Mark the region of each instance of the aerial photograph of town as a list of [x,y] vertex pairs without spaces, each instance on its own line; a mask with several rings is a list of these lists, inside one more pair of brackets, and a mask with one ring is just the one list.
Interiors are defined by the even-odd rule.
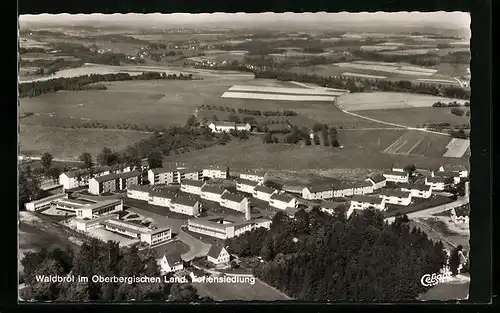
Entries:
[[372,302],[465,300],[469,298],[470,128],[470,16],[467,12],[317,13],[105,14],[20,15],[18,37],[18,122],[19,138],[18,301],[23,302],[54,301],[174,302],[263,301]]

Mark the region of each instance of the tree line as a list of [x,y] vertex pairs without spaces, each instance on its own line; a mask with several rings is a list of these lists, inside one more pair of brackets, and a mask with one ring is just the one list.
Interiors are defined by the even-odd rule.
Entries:
[[385,223],[381,213],[372,209],[365,210],[346,221],[344,214],[332,216],[315,208],[308,213],[303,210],[298,211],[292,220],[286,213],[280,211],[274,217],[269,230],[261,228],[227,240],[229,251],[241,257],[260,256],[265,262],[258,264],[254,269],[254,274],[260,279],[290,296],[299,300],[358,301],[390,301],[415,300],[419,294],[428,290],[420,282],[421,277],[425,274],[438,272],[445,264],[447,258],[442,242],[433,243],[420,229],[409,227],[407,216],[398,216],[392,225]]
[[[152,250],[139,251],[135,245],[130,248],[120,248],[117,242],[108,241],[105,245],[94,239],[87,243],[83,243],[76,253],[69,249],[61,249],[57,248],[50,251],[43,248],[37,252],[28,252],[21,261],[23,268],[23,276],[26,287],[22,290],[20,297],[25,300],[78,302],[83,301],[127,301],[131,300],[144,301],[191,302],[208,301],[212,299],[200,297],[194,287],[188,284],[184,285],[166,283],[162,278],[160,282],[144,283],[105,283],[93,282],[91,277],[95,275],[103,276],[130,277],[136,276],[143,277],[162,277],[154,254]],[[52,282],[48,283],[37,280],[40,275],[49,276],[59,276],[74,275],[76,282]],[[79,282],[76,277],[89,277],[88,282]]]
[[[447,103],[442,102],[438,101],[434,103],[433,103],[432,107],[447,107],[451,108],[463,106],[459,103],[458,103],[455,101]],[[467,107],[470,106],[470,102],[466,101],[463,105]]]
[[19,97],[35,97],[46,93],[55,92],[61,90],[84,90],[88,85],[100,82],[104,82],[138,80],[157,80],[161,79],[180,80],[189,80],[193,79],[192,74],[184,75],[182,73],[178,75],[155,72],[145,72],[138,75],[131,75],[127,73],[99,74],[84,75],[76,77],[63,77],[40,81],[36,81],[19,84]]
[[264,111],[252,109],[227,107],[223,106],[207,105],[204,104],[199,106],[200,109],[212,110],[217,111],[221,111],[237,113],[250,115],[261,116],[296,116],[299,114],[292,110],[287,109],[272,111],[268,110]]
[[271,69],[261,70],[255,71],[255,78],[262,78],[275,79],[283,81],[295,81],[316,84],[325,87],[346,89],[352,92],[382,91],[403,92],[408,92],[425,94],[462,99],[470,99],[470,90],[463,89],[459,87],[447,86],[439,86],[421,83],[415,84],[410,81],[402,81],[374,80],[362,78],[355,78],[340,76],[331,76],[327,77],[315,75],[294,73],[290,72]]

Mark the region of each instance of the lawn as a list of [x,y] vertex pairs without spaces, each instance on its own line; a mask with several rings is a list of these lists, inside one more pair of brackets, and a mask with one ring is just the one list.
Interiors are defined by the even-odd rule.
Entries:
[[421,107],[417,108],[406,108],[384,109],[378,109],[357,111],[356,113],[367,117],[387,122],[399,124],[411,127],[415,127],[430,123],[449,123],[452,125],[456,125],[469,124],[469,117],[465,116],[458,116],[451,113],[451,108],[442,108]]
[[151,250],[155,253],[156,257],[157,258],[161,258],[165,255],[175,255],[180,256],[185,253],[189,251],[189,246],[182,242],[178,240],[173,240],[165,244],[161,244],[149,249]]
[[[315,170],[336,168],[347,169],[389,169],[394,163],[417,164],[421,166],[437,166],[444,163],[455,164],[461,164],[466,161],[459,159],[445,159],[441,157],[407,156],[384,154],[382,151],[403,134],[404,130],[339,130],[339,142],[345,148],[334,148],[330,146],[304,146],[300,144],[294,145],[281,143],[275,144],[263,144],[260,136],[252,136],[247,140],[232,139],[228,144],[215,146],[204,149],[202,154],[195,151],[182,154],[182,161],[195,166],[206,166],[212,164],[224,164],[235,170],[244,169],[255,169],[301,171],[307,169]],[[164,163],[180,161],[179,156],[172,155],[164,157]]]
[[251,285],[250,283],[193,283],[193,285],[201,296],[206,296],[210,297],[216,301],[231,300],[253,301],[254,300],[259,301],[289,300],[286,296],[277,290],[256,279],[255,284]]
[[410,108],[431,107],[434,103],[439,101],[448,103],[454,101],[461,103],[465,102],[465,100],[455,99],[429,95],[398,92],[367,92],[363,93],[351,93],[342,95],[338,99],[339,106],[348,111],[374,110],[387,109]]
[[111,149],[120,150],[133,143],[150,136],[149,134],[143,132],[120,130],[94,129],[76,129],[44,126],[26,125],[20,125],[19,141],[21,154],[40,155],[46,152],[51,153],[54,158],[77,160],[78,156],[83,152],[88,152],[95,158],[105,146]]

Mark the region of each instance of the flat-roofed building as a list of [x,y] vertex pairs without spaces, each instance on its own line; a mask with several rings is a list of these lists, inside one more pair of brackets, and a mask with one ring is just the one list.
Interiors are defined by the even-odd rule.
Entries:
[[113,219],[119,220],[119,216],[116,214],[107,214],[109,215],[104,215],[91,219],[77,219],[75,222],[77,230],[84,232],[86,232],[89,230],[97,228],[102,228],[101,222],[106,220]]
[[152,246],[169,240],[171,239],[171,228],[160,228],[154,229],[121,220],[111,219],[108,219],[100,222],[100,224],[107,230],[131,237],[147,243]]
[[184,179],[181,184],[180,190],[184,192],[191,193],[189,194],[201,195],[201,190],[204,184],[202,180]]
[[382,190],[379,195],[379,197],[385,200],[385,203],[394,204],[398,205],[405,206],[409,205],[411,202],[411,196],[410,192],[405,192],[398,190]]
[[285,210],[289,208],[297,208],[297,202],[296,198],[288,195],[287,194],[273,193],[270,197],[269,201],[269,205],[275,208],[277,208],[281,210]]
[[127,196],[128,198],[140,200],[144,201],[148,201],[150,197],[150,193],[152,190],[152,188],[148,186],[138,185],[134,185],[127,188]]
[[432,195],[432,190],[431,186],[423,184],[414,184],[404,183],[399,185],[401,191],[406,192],[410,192],[410,193],[412,197],[421,198],[428,198]]
[[170,211],[191,216],[195,216],[199,214],[201,210],[201,206],[200,202],[196,199],[194,198],[190,198],[182,196],[177,196],[179,197],[175,197],[171,200]]
[[226,239],[241,235],[245,232],[254,229],[254,223],[251,221],[234,221],[227,219],[223,217],[204,217],[202,218],[188,219],[188,230],[194,232],[213,237],[221,239]]
[[409,173],[404,171],[403,172],[397,171],[390,171],[392,172],[385,173],[383,174],[386,179],[388,182],[403,183],[408,183],[409,179]]
[[123,201],[120,199],[111,199],[109,200],[105,200],[94,204],[86,205],[76,209],[76,216],[81,219],[86,218],[92,218],[96,216],[118,212],[123,210]]
[[58,194],[52,195],[44,198],[26,203],[25,206],[26,210],[31,211],[38,211],[50,208],[55,200],[63,199],[67,199],[69,194],[65,193],[60,193]]
[[228,192],[226,192],[222,194],[220,203],[221,207],[229,208],[229,209],[244,213],[245,213],[247,208],[250,204],[249,203],[249,198],[245,197],[235,194]]
[[377,190],[386,186],[386,183],[387,181],[383,174],[375,174],[366,179],[366,181],[370,182],[373,186],[373,190]]
[[227,179],[229,175],[229,167],[225,166],[210,166],[203,169],[203,178],[222,179]]
[[333,186],[331,185],[315,185],[313,186],[305,187],[302,191],[302,198],[309,200],[328,199],[330,199],[334,197],[334,193]]
[[78,209],[82,207],[96,204],[99,202],[82,201],[84,200],[74,199],[56,199],[58,200],[54,200],[53,205],[57,210],[66,211],[64,212],[72,213],[76,214],[77,209]]
[[237,179],[236,182],[237,183],[236,188],[239,191],[247,193],[253,194],[254,189],[260,184],[259,182],[245,179]]
[[[177,169],[173,167],[162,167],[164,168],[160,168],[150,169],[148,171],[148,180],[150,184],[150,185],[163,184],[171,184],[175,182],[177,182]],[[175,175],[175,180],[174,178]]]
[[207,200],[216,202],[220,203],[221,201],[221,197],[227,190],[221,187],[205,184],[201,189],[201,198]]
[[253,193],[253,197],[264,201],[269,202],[272,195],[278,192],[279,191],[275,189],[270,187],[262,186],[264,185],[260,185],[255,187]]

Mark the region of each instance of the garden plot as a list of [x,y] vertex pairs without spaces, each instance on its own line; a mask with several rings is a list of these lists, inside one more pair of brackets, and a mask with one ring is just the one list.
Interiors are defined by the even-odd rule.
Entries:
[[384,151],[384,153],[403,155],[408,156],[422,141],[420,134],[416,133],[408,132],[403,135],[395,141],[388,147]]
[[384,153],[408,156],[415,156],[438,157],[442,156],[444,150],[446,150],[446,144],[450,141],[449,137],[435,134],[416,131],[408,131],[396,140],[383,151]]
[[446,147],[446,151],[443,155],[443,157],[457,158],[461,158],[465,153],[469,147],[470,145],[470,140],[465,139],[453,138]]

